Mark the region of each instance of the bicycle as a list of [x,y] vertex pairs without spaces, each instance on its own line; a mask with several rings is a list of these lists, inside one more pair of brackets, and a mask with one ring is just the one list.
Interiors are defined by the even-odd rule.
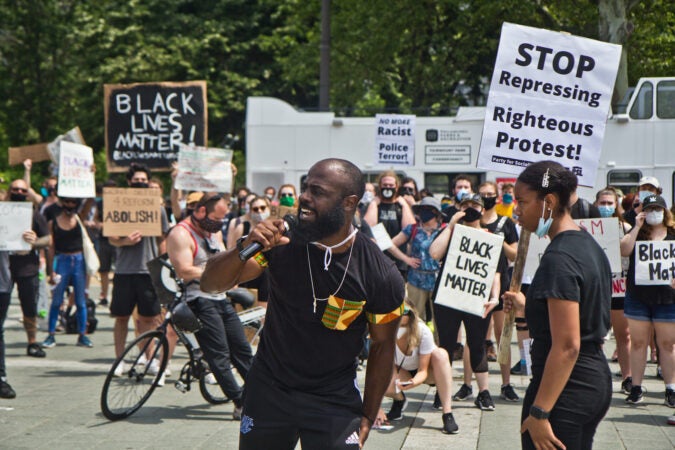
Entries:
[[[173,327],[180,341],[187,349],[189,358],[181,370],[179,378],[174,384],[175,388],[184,393],[190,391],[192,382],[198,381],[201,395],[210,404],[222,404],[230,401],[215,381],[196,339],[191,334],[201,327],[198,320],[183,298],[185,287],[183,280],[177,277],[173,268],[168,262],[162,261],[163,265],[169,269],[177,287],[173,301],[169,305],[163,322],[156,329],[144,333],[128,344],[121,356],[114,361],[106,377],[101,394],[101,409],[104,416],[111,421],[124,419],[137,412],[150,397],[162,378],[168,362],[168,341],[166,335],[169,324]],[[250,326],[258,324],[256,335],[262,327],[261,323],[265,308],[257,307],[244,311],[248,317],[239,316],[244,325]],[[226,293],[233,302],[249,306],[253,303],[252,294],[245,290],[233,290]],[[121,365],[120,376],[115,375]]]

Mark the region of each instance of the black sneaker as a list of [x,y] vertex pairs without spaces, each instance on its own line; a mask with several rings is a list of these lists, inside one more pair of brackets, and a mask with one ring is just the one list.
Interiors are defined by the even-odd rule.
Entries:
[[671,408],[675,408],[675,391],[671,389],[666,389],[665,394],[665,399],[664,404],[669,407]]
[[457,391],[453,397],[454,400],[459,401],[463,401],[471,398],[472,396],[472,387],[465,384],[462,384],[462,385],[458,391]]
[[402,413],[406,408],[408,404],[408,401],[405,394],[401,393],[403,396],[403,400],[393,400],[392,406],[390,410],[386,415],[389,421],[397,421],[402,419]]
[[443,428],[442,432],[446,434],[457,434],[459,429],[454,419],[453,414],[450,412],[442,415]]
[[641,403],[643,400],[643,391],[641,386],[632,385],[630,393],[628,396],[625,400],[626,403],[634,404]]
[[443,409],[442,408],[442,403],[439,396],[438,392],[435,393],[434,401],[432,407],[437,410]]
[[484,411],[494,411],[495,407],[489,391],[486,389],[478,394],[474,403],[477,407]]
[[9,384],[5,381],[0,380],[0,398],[11,399],[12,399],[16,397],[16,393],[15,392]]
[[624,394],[629,395],[631,391],[633,385],[632,384],[632,377],[626,377],[621,384],[621,392]]
[[27,355],[33,357],[39,357],[41,358],[46,356],[46,353],[42,349],[38,343],[32,343],[27,346]]
[[98,304],[98,305],[103,306],[108,306],[108,302],[107,298],[100,298]]
[[510,369],[510,373],[514,375],[520,375],[521,373],[522,368],[521,367],[521,361],[519,361]]
[[513,402],[517,402],[519,399],[519,397],[514,390],[512,384],[506,385],[501,387],[501,391],[500,398],[509,401]]

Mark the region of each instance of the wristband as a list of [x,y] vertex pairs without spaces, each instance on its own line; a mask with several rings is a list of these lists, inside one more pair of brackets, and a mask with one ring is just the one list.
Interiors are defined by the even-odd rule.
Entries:
[[550,411],[546,411],[539,407],[534,405],[532,405],[529,411],[529,415],[536,419],[542,420],[547,419],[550,417]]
[[268,261],[266,257],[261,253],[263,252],[257,252],[253,257],[253,259],[257,262],[260,267],[265,268],[268,266]]

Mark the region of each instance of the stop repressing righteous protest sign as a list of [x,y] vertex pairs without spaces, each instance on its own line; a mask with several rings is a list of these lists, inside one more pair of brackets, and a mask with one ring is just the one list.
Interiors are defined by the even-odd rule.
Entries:
[[577,175],[580,185],[589,186],[594,185],[611,98],[621,53],[621,46],[556,32],[508,23],[504,23],[488,99],[481,145],[477,164],[479,168],[517,174],[530,163],[542,160],[555,160]]

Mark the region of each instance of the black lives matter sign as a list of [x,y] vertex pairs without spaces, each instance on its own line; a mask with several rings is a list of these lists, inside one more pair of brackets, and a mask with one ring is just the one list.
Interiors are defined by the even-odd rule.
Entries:
[[115,172],[125,171],[132,163],[142,163],[155,170],[170,170],[171,163],[177,160],[180,145],[206,146],[207,137],[207,105],[205,81],[141,83],[123,85],[104,85],[105,108],[106,142],[108,171]]

